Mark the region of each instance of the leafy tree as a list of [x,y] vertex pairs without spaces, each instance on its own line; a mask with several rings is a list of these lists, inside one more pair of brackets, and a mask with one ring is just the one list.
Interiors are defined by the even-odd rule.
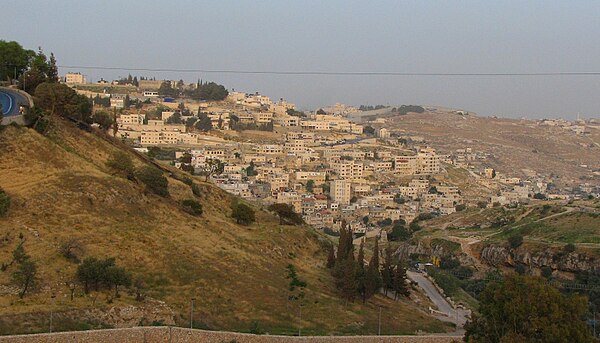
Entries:
[[20,87],[25,91],[32,94],[38,85],[45,82],[56,83],[56,82],[50,79],[51,71],[50,72],[51,67],[47,57],[44,53],[41,48],[38,48],[38,52],[29,54],[28,69],[21,75],[20,82]]
[[131,285],[131,277],[130,273],[126,271],[123,267],[113,265],[106,268],[105,273],[105,282],[113,287],[115,291],[115,297],[119,297],[119,286],[123,286],[128,287]]
[[466,205],[464,204],[458,204],[455,206],[455,210],[459,212],[462,211],[464,211],[466,209]]
[[399,194],[396,194],[394,198],[394,202],[398,204],[403,204],[407,201]]
[[479,314],[475,314],[472,319],[465,326],[465,341],[474,343],[483,342],[497,343],[506,342],[543,342],[547,343],[570,342],[592,342],[593,340],[585,321],[585,317],[587,310],[587,303],[584,297],[564,295],[540,278],[515,275],[510,275],[500,282],[490,283],[480,295]]
[[199,167],[200,171],[201,174],[205,176],[205,181],[208,182],[209,178],[213,175],[219,175],[223,173],[224,169],[224,165],[219,159],[209,158],[210,159],[206,159],[204,164]]
[[515,249],[522,245],[523,241],[523,236],[519,234],[514,234],[516,235],[511,236],[508,238],[509,246],[513,249]]
[[546,198],[547,197],[543,194],[541,193],[535,193],[533,197],[535,199],[541,200],[545,200]]
[[275,212],[278,216],[280,220],[280,224],[299,225],[304,223],[303,219],[299,214],[294,211],[294,209],[291,205],[283,203],[275,203],[268,207],[269,210]]
[[179,157],[179,162],[189,164],[192,162],[192,155],[190,153],[186,152],[185,153],[184,152],[180,158]]
[[27,292],[29,290],[35,286],[37,281],[36,277],[37,275],[37,265],[28,257],[26,259],[17,264],[17,269],[13,272],[12,277],[13,282],[19,287],[19,298],[23,298]]
[[255,221],[255,213],[253,209],[249,206],[243,203],[234,203],[232,206],[232,217],[236,220],[237,224],[248,225]]
[[0,217],[6,216],[10,207],[11,199],[9,195],[0,187]]
[[388,226],[392,225],[393,222],[391,218],[388,218],[381,220],[377,222],[378,225],[383,227],[384,226]]
[[133,162],[130,156],[126,153],[117,149],[116,151],[112,152],[105,165],[118,174],[129,179],[133,179],[135,170]]
[[177,97],[178,93],[177,89],[173,89],[171,86],[170,82],[166,81],[161,84],[161,85],[158,90],[159,95],[162,97]]
[[160,196],[165,197],[169,196],[168,185],[168,180],[163,176],[162,171],[154,167],[148,166],[144,166],[137,170],[134,176],[143,183],[145,184],[147,190]]
[[51,115],[57,114],[66,117],[88,123],[92,122],[91,114],[92,110],[91,103],[87,97],[81,95],[77,95],[76,92],[64,84],[44,82],[40,84],[35,90],[36,101],[36,105],[47,111]]
[[98,124],[102,130],[106,131],[112,127],[113,125],[113,119],[111,115],[108,112],[104,111],[97,111],[92,115],[92,120],[93,122]]
[[198,119],[199,118],[193,117],[192,117],[187,119],[186,118],[185,124],[186,128],[190,128],[194,127]]
[[288,109],[287,108],[286,113],[291,116],[302,117],[306,117],[306,114],[304,112],[298,111],[294,109]]
[[25,49],[17,42],[0,40],[0,81],[7,81],[13,79],[19,79],[29,66],[30,60],[35,53],[33,51]]
[[375,134],[375,130],[372,126],[368,125],[364,127],[363,132],[364,134],[369,135],[373,135]]
[[114,260],[112,261],[101,261],[94,257],[86,257],[78,267],[76,273],[76,277],[79,282],[83,284],[85,294],[87,294],[93,289],[99,290],[103,276],[104,268],[114,264]]
[[394,241],[398,240],[401,241],[405,241],[409,240],[412,236],[411,232],[405,228],[405,226],[399,223],[395,223],[392,229],[390,240]]
[[322,109],[318,109],[316,113],[321,115],[325,115],[327,113]]
[[258,172],[256,171],[254,161],[251,161],[249,165],[245,170],[247,176],[249,177],[258,175]]
[[426,110],[421,106],[415,105],[401,105],[397,110],[396,112],[401,115],[404,115],[410,113],[408,112],[418,113],[422,113]]
[[193,98],[196,99],[212,101],[219,101],[224,99],[228,96],[228,92],[226,88],[222,85],[217,84],[213,82],[202,84],[192,91],[188,94]]
[[174,113],[174,114],[169,117],[166,121],[167,124],[183,124],[182,118],[181,117],[181,113],[177,112]]
[[312,193],[313,193],[315,184],[314,180],[310,179],[309,179],[306,184],[306,188],[307,192]]
[[183,207],[186,211],[187,212],[193,215],[197,216],[201,216],[203,212],[203,209],[200,203],[195,200],[191,199],[187,199],[182,202]]
[[59,252],[63,257],[72,262],[79,263],[81,257],[84,253],[84,248],[80,241],[73,238],[67,240],[60,243],[59,248]]
[[199,112],[199,118],[197,122],[195,124],[195,128],[202,131],[207,132],[213,129],[211,120],[206,113],[201,112],[200,114]]

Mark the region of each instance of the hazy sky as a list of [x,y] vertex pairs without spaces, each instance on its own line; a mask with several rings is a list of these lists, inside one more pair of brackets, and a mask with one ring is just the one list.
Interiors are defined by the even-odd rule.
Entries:
[[[273,71],[353,71],[452,73],[545,72],[600,71],[600,1],[324,1],[226,1],[133,1],[113,0],[91,1],[43,1],[3,0],[0,39],[15,40],[30,50],[42,46],[46,52],[54,52],[60,65],[221,70],[227,69]],[[200,78],[224,84],[227,88],[252,92],[257,91],[276,99],[283,97],[298,104],[300,108],[310,109],[338,102],[354,105],[367,104],[424,104],[463,108],[484,115],[574,118],[578,112],[585,116],[600,117],[600,76],[519,77],[421,76],[298,76],[136,72],[130,73],[136,75],[194,81]],[[80,70],[93,80],[127,76],[128,71]],[[61,67],[61,74],[70,70]]]

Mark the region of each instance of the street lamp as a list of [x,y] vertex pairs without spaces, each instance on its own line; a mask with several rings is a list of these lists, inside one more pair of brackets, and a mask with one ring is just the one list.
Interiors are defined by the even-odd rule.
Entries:
[[194,302],[196,299],[197,298],[193,297],[191,299],[191,303],[190,320],[190,329],[193,329],[193,316],[194,306]]

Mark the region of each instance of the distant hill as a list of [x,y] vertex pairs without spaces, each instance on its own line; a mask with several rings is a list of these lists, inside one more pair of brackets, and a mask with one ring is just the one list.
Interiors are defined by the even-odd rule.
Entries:
[[535,173],[553,182],[557,187],[574,186],[596,177],[591,172],[600,168],[600,127],[587,125],[585,135],[578,135],[570,129],[553,126],[540,125],[536,121],[530,120],[498,118],[456,114],[455,110],[435,108],[427,108],[424,113],[410,113],[398,116],[390,112],[376,116],[386,118],[385,128],[397,131],[402,135],[423,137],[426,143],[443,153],[451,153],[459,149],[470,148],[475,152],[489,155],[485,160],[471,162],[491,167],[506,175],[522,177]]
[[[0,274],[0,333],[47,331],[49,309],[55,313],[54,330],[65,330],[164,323],[188,326],[191,299],[195,298],[195,326],[220,330],[257,331],[293,334],[300,325],[304,333],[323,334],[376,333],[379,306],[383,307],[382,330],[388,334],[413,333],[417,330],[440,332],[452,330],[449,326],[434,319],[425,312],[427,302],[420,307],[409,301],[396,302],[383,297],[375,297],[365,305],[359,303],[347,304],[334,293],[333,280],[324,266],[326,255],[323,248],[329,244],[328,240],[310,228],[279,225],[278,219],[255,204],[257,223],[249,226],[236,225],[230,217],[229,206],[233,198],[216,187],[193,177],[201,192],[197,198],[204,210],[202,217],[195,217],[184,211],[180,204],[182,200],[195,198],[189,186],[181,181],[183,173],[166,166],[164,175],[168,177],[170,197],[164,198],[145,192],[142,184],[113,175],[105,164],[111,153],[120,150],[126,152],[138,167],[148,164],[147,160],[106,137],[78,129],[72,124],[56,118],[52,129],[45,137],[28,128],[9,126],[0,131],[0,185],[12,199],[7,217],[0,218],[0,262],[8,265]],[[134,290],[122,291],[120,298],[114,298],[111,290],[84,296],[80,284],[75,289],[75,298],[71,302],[69,284],[73,282],[77,264],[69,261],[58,252],[62,243],[73,239],[83,247],[84,256],[115,257],[117,264],[126,268],[141,282],[145,301],[137,302]],[[22,240],[26,251],[38,265],[40,287],[20,300],[11,281],[12,252]],[[286,267],[292,263],[308,285],[301,318],[297,302],[290,301]]]

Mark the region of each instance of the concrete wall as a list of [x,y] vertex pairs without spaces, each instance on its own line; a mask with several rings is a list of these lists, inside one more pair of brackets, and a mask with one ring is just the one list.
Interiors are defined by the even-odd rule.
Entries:
[[237,333],[197,330],[169,327],[136,327],[136,328],[101,330],[95,330],[75,332],[53,333],[15,336],[0,336],[0,343],[111,343],[116,342],[139,343],[194,343],[198,342],[209,343],[227,343],[231,342],[242,343],[266,343],[287,342],[318,343],[322,342],[349,343],[439,343],[461,342],[461,337],[437,336],[318,336],[297,337],[256,335]]

